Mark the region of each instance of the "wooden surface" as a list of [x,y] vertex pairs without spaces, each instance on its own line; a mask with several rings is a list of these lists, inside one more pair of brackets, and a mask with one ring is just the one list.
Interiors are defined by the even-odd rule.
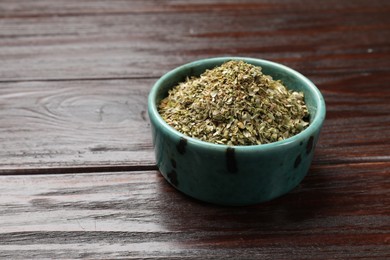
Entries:
[[[2,0],[0,7],[0,258],[10,259],[45,258],[160,258],[322,259],[337,258],[390,259],[390,2],[385,0],[332,1],[248,1],[128,1]],[[327,106],[327,116],[309,173],[302,183],[289,194],[270,202],[249,207],[221,207],[198,202],[174,190],[160,175],[156,169],[146,106],[147,95],[153,83],[163,74],[176,66],[201,58],[230,55],[256,57],[280,62],[299,71],[311,79],[323,93]]]

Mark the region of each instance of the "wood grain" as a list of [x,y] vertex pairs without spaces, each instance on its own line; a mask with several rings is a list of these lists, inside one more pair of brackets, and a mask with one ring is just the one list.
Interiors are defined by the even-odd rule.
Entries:
[[[243,1],[229,0],[199,0],[191,2],[183,0],[134,0],[130,1],[124,0],[112,0],[108,2],[104,0],[91,0],[80,3],[80,1],[74,0],[57,0],[55,4],[49,0],[39,0],[35,1],[23,0],[19,0],[17,4],[11,0],[2,0],[0,8],[2,17],[8,18],[24,16],[73,16],[80,15],[85,16],[90,14],[94,15],[105,14],[134,14],[171,12],[175,13],[210,12],[229,12],[244,11],[249,12],[259,9],[263,9],[273,13],[282,9],[286,12],[293,12],[306,13],[307,10],[320,11],[353,13],[360,12],[363,10],[371,12],[385,12],[388,4],[380,0],[355,0],[354,2],[333,0],[326,0],[319,3],[312,1],[303,2],[298,0],[264,0],[260,1],[256,0],[247,0]],[[377,8],[382,6],[382,9]]]
[[[9,259],[130,258],[229,259],[390,259],[390,87],[390,2],[385,0],[324,1],[276,0],[190,0],[110,0],[57,0],[1,0],[0,8],[0,258]],[[156,170],[147,111],[147,95],[154,82],[164,73],[181,64],[201,58],[227,55],[256,57],[280,62],[301,72],[314,82],[324,95],[327,106],[327,116],[309,173],[302,183],[289,194],[270,202],[248,207],[222,207],[198,202],[174,190]]]
[[0,58],[2,62],[0,69],[0,81],[64,79],[118,78],[141,77],[158,77],[167,71],[181,64],[197,59],[213,56],[224,56],[229,55],[257,57],[281,62],[296,69],[309,76],[326,73],[354,75],[380,71],[388,73],[390,66],[390,20],[389,16],[390,4],[386,1],[360,1],[360,5],[338,1],[305,2],[297,1],[261,2],[229,3],[221,4],[221,0],[190,4],[186,1],[168,1],[166,5],[142,1],[117,1],[117,4],[108,4],[101,1],[92,1],[88,4],[64,1],[62,5],[49,4],[48,1],[25,1],[24,4],[16,5],[3,0],[0,5],[4,15],[0,18]]
[[75,258],[146,257],[211,258],[228,256],[255,260],[260,257],[281,259],[302,258],[383,258],[390,257],[390,198],[386,195],[390,187],[390,179],[385,175],[384,168],[390,168],[390,163],[379,163],[368,165],[336,165],[312,168],[310,173],[299,187],[289,194],[271,202],[249,207],[220,207],[199,202],[185,196],[175,190],[155,171],[66,175],[0,176],[0,256],[6,258],[22,258],[29,255],[38,258]]
[[6,172],[15,168],[20,168],[24,169],[23,173],[29,173],[28,169],[54,167],[66,167],[73,168],[83,166],[87,167],[98,166],[138,166],[142,167],[154,165],[154,160],[149,121],[147,114],[147,94],[153,82],[152,80],[113,80],[107,81],[37,82],[2,84],[0,90],[0,158],[0,171]]

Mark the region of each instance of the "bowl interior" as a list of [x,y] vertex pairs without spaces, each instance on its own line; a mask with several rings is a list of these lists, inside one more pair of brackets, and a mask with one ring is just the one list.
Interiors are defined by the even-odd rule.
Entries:
[[[149,110],[153,113],[155,117],[159,118],[162,124],[172,131],[180,135],[180,133],[165,123],[157,111],[157,107],[161,100],[168,95],[168,91],[179,83],[185,81],[186,77],[198,76],[208,69],[211,69],[222,64],[227,61],[232,60],[242,60],[250,64],[262,67],[262,70],[264,74],[272,76],[274,80],[281,80],[288,89],[304,92],[306,104],[308,108],[310,116],[310,126],[297,135],[303,134],[306,132],[311,132],[321,127],[325,116],[325,102],[320,92],[313,83],[300,73],[286,66],[273,62],[265,60],[241,57],[224,57],[220,58],[215,58],[200,60],[180,66],[161,77],[154,85],[149,96]],[[294,136],[285,140],[263,145],[260,146],[264,147],[278,143],[282,143],[294,137]],[[207,143],[202,141],[194,139],[192,140],[196,142]],[[240,147],[242,150],[243,146]]]

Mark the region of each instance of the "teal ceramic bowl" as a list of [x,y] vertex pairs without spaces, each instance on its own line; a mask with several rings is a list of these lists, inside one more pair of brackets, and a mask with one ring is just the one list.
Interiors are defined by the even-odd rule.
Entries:
[[[292,69],[280,64],[260,59],[237,57],[225,57],[200,60],[179,67],[162,76],[153,86],[148,98],[148,111],[151,123],[153,140],[157,166],[164,178],[178,190],[192,197],[204,201],[224,205],[248,205],[268,201],[287,193],[299,184],[307,173],[312,162],[314,150],[325,116],[325,103],[322,95],[313,83],[301,74]],[[264,74],[270,75],[275,79],[281,79],[289,89],[303,91],[310,116],[310,125],[302,132],[285,140],[267,144],[248,146],[231,146],[208,143],[182,134],[167,124],[158,113],[157,107],[161,100],[167,96],[168,90],[185,80],[186,76],[198,76],[206,70],[220,65],[229,60],[241,60],[257,66],[261,66]]]

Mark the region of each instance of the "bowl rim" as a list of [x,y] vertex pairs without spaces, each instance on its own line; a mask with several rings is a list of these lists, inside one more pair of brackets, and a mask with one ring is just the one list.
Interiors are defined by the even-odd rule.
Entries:
[[[162,126],[165,131],[177,137],[177,139],[184,138],[186,139],[188,143],[207,149],[220,150],[226,151],[227,148],[233,148],[239,151],[254,151],[258,152],[278,148],[283,148],[296,143],[300,143],[308,137],[312,135],[321,128],[326,114],[326,105],[322,94],[312,81],[311,81],[302,74],[295,70],[282,64],[264,59],[235,56],[227,56],[225,57],[218,57],[201,59],[190,62],[177,67],[167,72],[156,81],[152,87],[148,96],[148,110],[150,121],[154,120],[156,124]],[[296,77],[304,83],[306,89],[313,94],[317,110],[313,119],[309,126],[299,133],[286,139],[270,143],[255,145],[234,145],[216,144],[191,137],[180,132],[168,124],[161,116],[158,111],[156,102],[158,91],[161,87],[163,82],[170,78],[175,76],[179,71],[191,68],[207,63],[222,63],[231,60],[241,60],[258,66],[264,66],[277,67]],[[260,63],[263,65],[256,65]]]

